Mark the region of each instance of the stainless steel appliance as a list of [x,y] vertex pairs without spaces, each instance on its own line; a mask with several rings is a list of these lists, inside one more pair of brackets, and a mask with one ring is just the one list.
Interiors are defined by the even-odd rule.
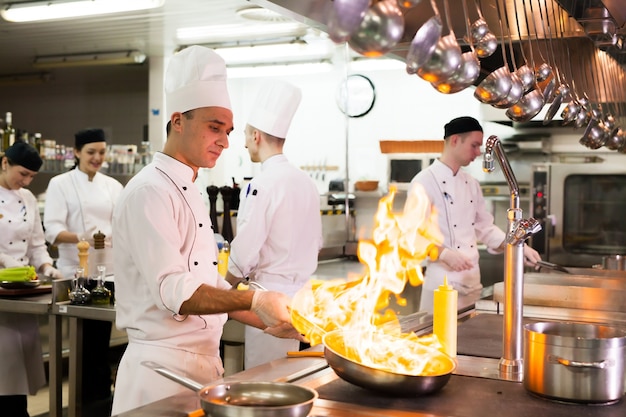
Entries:
[[549,163],[533,164],[531,183],[531,211],[533,216],[541,222],[543,230],[531,239],[531,246],[539,252],[544,260],[563,265],[578,266],[589,266],[602,263],[602,256],[616,254],[626,254],[626,166],[599,162],[577,162],[575,163]]

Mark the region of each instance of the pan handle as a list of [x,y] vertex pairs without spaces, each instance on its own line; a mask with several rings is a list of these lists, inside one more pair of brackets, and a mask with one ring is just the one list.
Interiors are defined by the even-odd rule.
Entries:
[[142,361],[141,364],[153,370],[161,375],[186,387],[192,390],[197,392],[201,390],[204,386],[196,381],[183,376],[178,374],[173,371],[168,369],[157,363],[152,361]]
[[555,357],[555,359],[558,363],[567,367],[580,368],[591,368],[604,369],[610,365],[604,360],[593,362],[588,362],[574,361],[567,359],[559,357]]

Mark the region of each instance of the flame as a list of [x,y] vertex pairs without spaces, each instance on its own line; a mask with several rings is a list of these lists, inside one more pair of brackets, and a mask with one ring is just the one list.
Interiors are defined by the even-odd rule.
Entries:
[[336,329],[343,329],[342,349],[350,360],[375,368],[408,375],[419,375],[441,373],[443,364],[450,361],[438,360],[442,347],[434,334],[420,337],[412,333],[402,333],[398,319],[394,311],[389,308],[389,298],[394,295],[401,306],[407,302],[399,296],[408,282],[415,287],[423,282],[421,263],[428,257],[435,260],[444,238],[437,225],[437,214],[422,186],[418,184],[409,191],[403,213],[393,213],[393,203],[396,193],[395,187],[390,187],[389,194],[380,199],[375,219],[375,226],[371,240],[360,240],[357,252],[360,261],[367,266],[365,275],[352,280],[338,279],[322,281],[312,281],[295,295],[292,304],[292,316],[294,327],[308,338],[312,346],[321,343],[325,334]]

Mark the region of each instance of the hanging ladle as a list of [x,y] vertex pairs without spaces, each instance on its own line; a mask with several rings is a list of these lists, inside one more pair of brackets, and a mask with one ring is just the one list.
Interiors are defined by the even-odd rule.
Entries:
[[332,9],[328,24],[329,33],[330,39],[337,43],[341,43],[349,40],[351,36],[359,27],[370,4],[370,0],[334,0]]
[[479,4],[479,0],[475,0],[475,4],[479,19],[472,24],[470,28],[470,36],[474,42],[475,53],[480,58],[486,58],[492,55],[497,49],[498,45],[498,41],[494,34],[489,29],[485,19],[484,18]]
[[357,52],[367,57],[378,57],[383,55],[390,51],[398,42],[401,39],[404,32],[404,17],[395,0],[383,0],[376,3],[368,9],[358,29],[350,36],[349,45]]
[[434,50],[429,59],[424,65],[417,70],[417,75],[429,82],[433,83],[440,82],[448,78],[458,69],[461,64],[461,57],[462,53],[451,25],[449,14],[446,18],[449,34],[440,38],[436,45]]
[[[474,51],[473,42],[470,38],[469,41],[471,50],[462,54],[461,59],[461,63],[457,71],[445,80],[441,82],[431,84],[440,92],[446,94],[451,94],[459,92],[473,84],[480,74],[480,63]],[[465,17],[466,15],[466,30],[469,31],[469,16],[467,8],[467,0],[462,0]],[[449,10],[448,0],[444,0],[445,12],[448,20]]]
[[[510,72],[511,84],[511,88],[505,98],[491,105],[494,107],[502,109],[507,109],[518,102],[524,93],[524,87],[522,82],[517,73],[516,65],[513,47],[508,13],[506,8],[506,4],[498,2],[502,5],[502,12],[506,21],[506,25],[500,24],[502,33],[502,45],[503,59],[506,66],[507,64],[504,29],[506,26],[509,43],[509,48],[511,60],[514,71]],[[500,9],[498,9],[498,16],[501,21]]]
[[[505,114],[511,120],[519,122],[525,122],[531,119],[539,113],[545,104],[542,91],[538,88],[536,78],[529,91],[525,93],[519,101],[508,109]],[[533,53],[530,28],[528,18],[525,17],[526,28],[528,37],[528,46],[531,58],[530,68],[535,68],[534,54]],[[523,9],[526,10],[526,0],[522,0]],[[518,33],[521,33],[519,26],[519,21],[517,21]],[[528,62],[524,65],[529,68]],[[517,11],[517,3],[514,4]],[[518,17],[516,13],[516,19]]]
[[442,21],[435,0],[431,0],[430,3],[435,15],[428,19],[417,31],[410,45],[406,58],[406,69],[409,74],[416,73],[418,69],[422,67],[430,58],[434,51],[442,32]]
[[[566,82],[563,81],[563,76],[562,76],[556,61],[556,54],[554,53],[552,31],[548,13],[547,4],[546,5],[547,28],[549,35],[549,45],[553,63],[555,66],[556,78],[559,82],[559,86],[556,90],[552,102],[547,111],[542,124],[546,125],[550,123],[556,114],[562,103],[564,98],[569,96],[570,89]],[[552,3],[555,28],[557,23],[556,15],[554,12],[556,6]],[[550,96],[546,96],[546,91],[544,91],[544,100],[549,101]],[[552,81],[554,81],[553,77]]]

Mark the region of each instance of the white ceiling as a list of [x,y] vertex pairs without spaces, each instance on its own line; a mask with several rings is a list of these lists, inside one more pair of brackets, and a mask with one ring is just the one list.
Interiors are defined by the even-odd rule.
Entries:
[[[0,18],[0,75],[29,73],[37,72],[32,65],[34,57],[44,55],[71,54],[104,51],[139,50],[149,56],[159,56],[168,55],[181,45],[176,40],[176,28],[215,25],[239,24],[248,27],[252,25],[267,25],[267,22],[250,20],[237,15],[236,10],[246,7],[259,7],[246,0],[165,0],[164,6],[153,10],[114,14],[97,17],[34,23],[11,23]],[[27,0],[0,0],[0,8],[9,3],[23,2]]]

